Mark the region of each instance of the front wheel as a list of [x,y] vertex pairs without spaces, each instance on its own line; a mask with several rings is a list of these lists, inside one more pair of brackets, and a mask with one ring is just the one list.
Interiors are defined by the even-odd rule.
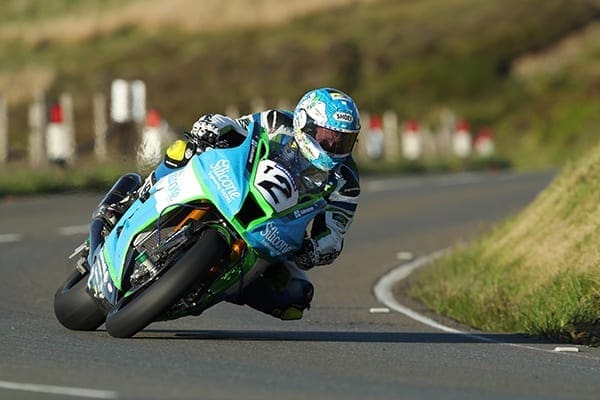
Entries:
[[132,336],[147,326],[185,295],[194,285],[208,274],[211,267],[217,263],[228,252],[228,245],[218,232],[208,228],[201,235],[197,242],[177,261],[167,271],[148,287],[140,292],[122,299],[108,315],[106,319],[106,328],[109,334],[114,337],[125,338]]
[[86,291],[86,286],[88,274],[82,274],[76,270],[56,292],[54,302],[54,308],[55,316],[62,325],[69,329],[74,330],[91,331],[96,330],[105,321],[106,315],[104,311],[100,308]]

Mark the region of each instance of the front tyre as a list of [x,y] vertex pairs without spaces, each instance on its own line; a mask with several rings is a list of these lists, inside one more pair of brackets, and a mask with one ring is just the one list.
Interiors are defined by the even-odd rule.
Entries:
[[119,301],[113,310],[111,310],[106,319],[106,329],[111,336],[121,338],[131,337],[155,320],[186,294],[194,285],[208,274],[211,267],[217,263],[228,252],[228,245],[218,232],[208,228],[201,235],[197,242],[173,265],[167,271],[148,287],[140,292]]
[[86,291],[86,286],[88,274],[82,274],[76,270],[73,273],[57,291],[55,294],[54,305],[54,312],[56,317],[61,324],[67,328],[73,330],[92,331],[97,329],[105,321],[106,315],[103,311]]

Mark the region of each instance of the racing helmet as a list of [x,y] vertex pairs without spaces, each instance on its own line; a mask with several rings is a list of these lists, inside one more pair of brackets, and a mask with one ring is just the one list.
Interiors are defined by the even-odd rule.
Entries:
[[351,154],[353,148],[360,130],[360,121],[357,107],[352,98],[342,91],[331,88],[319,88],[307,92],[299,101],[294,111],[293,123],[295,140],[303,156],[317,168],[321,170],[328,171],[333,169]]

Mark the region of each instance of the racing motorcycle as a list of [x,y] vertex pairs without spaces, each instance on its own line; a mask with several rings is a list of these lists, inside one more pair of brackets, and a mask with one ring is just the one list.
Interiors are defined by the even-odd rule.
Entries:
[[101,203],[122,212],[112,227],[95,218],[91,224],[89,237],[76,249],[71,258],[79,256],[72,274],[55,294],[54,312],[59,322],[67,328],[75,330],[95,330],[104,323],[109,335],[120,338],[131,337],[153,322],[200,314],[208,308],[237,294],[270,264],[287,259],[301,246],[308,223],[325,207],[328,188],[327,174],[314,168],[299,152],[289,133],[281,135],[289,140],[278,143],[270,142],[267,133],[255,121],[249,125],[247,136],[235,147],[209,147],[193,156],[185,166],[168,174],[147,188],[137,174],[127,174],[116,183]]

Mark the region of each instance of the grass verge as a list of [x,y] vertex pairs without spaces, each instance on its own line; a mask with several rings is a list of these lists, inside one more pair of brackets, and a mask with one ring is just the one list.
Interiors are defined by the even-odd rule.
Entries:
[[[64,168],[53,165],[43,168],[33,168],[21,165],[11,165],[8,169],[0,170],[0,197],[12,195],[23,195],[66,192],[80,190],[107,190],[122,174],[138,170],[135,166],[125,163],[118,163],[112,162],[103,164],[91,163],[85,163],[81,166]],[[366,175],[396,174],[400,173],[405,174],[443,173],[465,171],[486,171],[510,168],[509,161],[499,156],[487,158],[479,158],[475,157],[464,160],[453,159],[439,160],[428,160],[412,162],[404,161],[389,162],[367,161],[359,164],[360,173]]]
[[476,156],[464,159],[446,157],[422,159],[413,161],[401,159],[393,161],[358,161],[359,171],[361,175],[410,174],[447,173],[452,173],[470,171],[493,171],[510,169],[511,165],[510,161],[504,157],[499,155],[488,157],[480,157]]
[[74,168],[63,168],[56,166],[49,166],[45,168],[35,169],[28,167],[20,167],[12,166],[8,169],[0,171],[0,197],[15,195],[26,195],[44,193],[53,193],[73,191],[92,190],[104,191],[111,187],[118,177],[126,172],[136,170],[131,166],[124,164],[106,163],[108,164],[88,164]]
[[557,179],[525,210],[473,243],[460,245],[448,256],[416,274],[408,294],[436,311],[476,328],[488,331],[522,332],[581,344],[600,345],[600,231],[600,142],[587,156],[568,164]]

